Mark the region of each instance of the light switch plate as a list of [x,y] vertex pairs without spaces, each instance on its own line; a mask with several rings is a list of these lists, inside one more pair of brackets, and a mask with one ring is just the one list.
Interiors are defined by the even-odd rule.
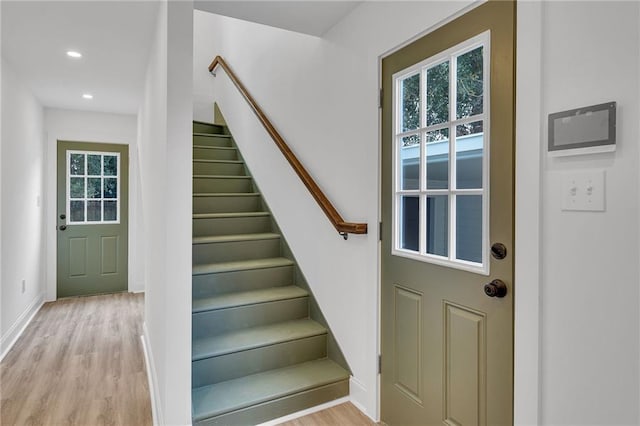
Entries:
[[595,170],[593,171],[571,171],[567,172],[563,175],[562,190],[562,211],[605,211],[605,170]]

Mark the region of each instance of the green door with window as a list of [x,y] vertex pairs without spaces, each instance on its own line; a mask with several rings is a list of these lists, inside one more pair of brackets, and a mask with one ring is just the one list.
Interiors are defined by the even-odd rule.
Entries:
[[128,145],[58,141],[57,154],[57,298],[127,291],[128,286]]
[[381,419],[388,425],[510,425],[513,421],[513,269],[514,179],[515,1],[488,1],[383,59],[382,156],[381,328],[382,334]]

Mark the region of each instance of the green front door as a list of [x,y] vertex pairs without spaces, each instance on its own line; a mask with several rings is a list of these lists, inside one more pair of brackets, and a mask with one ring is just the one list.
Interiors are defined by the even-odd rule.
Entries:
[[514,134],[515,2],[490,0],[382,60],[382,153],[381,334],[382,346],[381,418],[388,425],[508,425],[513,423],[513,360]]
[[57,158],[57,297],[65,297],[127,291],[128,286],[128,145],[58,141]]

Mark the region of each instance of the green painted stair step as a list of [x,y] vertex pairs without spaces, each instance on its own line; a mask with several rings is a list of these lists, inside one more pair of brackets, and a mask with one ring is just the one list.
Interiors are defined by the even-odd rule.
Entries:
[[193,160],[238,160],[237,149],[232,147],[212,147],[200,145],[193,145]]
[[248,234],[246,239],[237,235],[223,236],[207,236],[194,238],[192,253],[192,260],[194,265],[215,262],[226,262],[267,258],[272,258],[280,255],[281,247],[280,236],[277,234]]
[[302,392],[349,380],[349,373],[337,364],[329,359],[322,359],[253,375],[194,389],[192,395],[193,418],[196,422],[233,412],[262,403],[281,399]]
[[241,261],[226,262],[206,264],[193,265],[193,275],[217,273],[243,270],[256,269],[271,268],[283,266],[293,266],[294,262],[291,260],[283,257],[275,257],[277,258],[256,259]]
[[237,160],[221,160],[199,159],[193,160],[193,171],[194,175],[231,175],[240,176],[245,175],[244,162]]
[[192,312],[196,313],[206,311],[231,308],[236,307],[276,301],[281,300],[299,298],[308,296],[308,292],[300,287],[294,286],[281,286],[278,287],[226,294],[200,299],[193,300],[192,307]]
[[220,125],[216,124],[199,121],[193,121],[193,133],[219,134],[225,134],[225,126]]
[[272,287],[292,285],[294,282],[294,266],[292,262],[285,265],[258,269],[243,269],[219,273],[201,274],[192,276],[192,295],[194,300],[218,295],[255,290]]
[[192,360],[196,361],[211,357],[215,357],[265,346],[269,346],[294,340],[327,334],[326,328],[311,319],[301,319],[235,331],[194,341],[192,349]]
[[196,145],[210,146],[227,147],[231,147],[231,136],[227,135],[216,134],[206,133],[193,133],[193,144]]
[[248,176],[211,175],[193,175],[193,191],[201,193],[239,193],[254,192],[252,178]]
[[219,213],[242,212],[262,211],[260,193],[254,192],[249,193],[194,193],[193,198],[193,213]]

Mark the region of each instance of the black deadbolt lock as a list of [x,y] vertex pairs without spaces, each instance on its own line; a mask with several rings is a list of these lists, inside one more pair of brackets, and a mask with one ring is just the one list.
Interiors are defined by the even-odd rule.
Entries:
[[66,219],[66,214],[60,214],[59,218],[62,220]]
[[507,255],[507,249],[505,245],[501,243],[494,243],[491,248],[491,253],[494,258],[499,260],[504,259]]

